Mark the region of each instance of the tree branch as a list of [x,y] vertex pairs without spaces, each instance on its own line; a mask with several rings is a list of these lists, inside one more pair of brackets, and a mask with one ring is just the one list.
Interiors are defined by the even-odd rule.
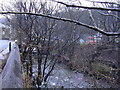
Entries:
[[118,8],[109,8],[97,7],[90,7],[79,5],[80,6],[76,5],[73,5],[67,4],[63,2],[53,0],[53,1],[61,4],[66,6],[67,7],[80,8],[88,9],[101,10],[114,11],[120,11],[120,9]]
[[97,27],[89,25],[86,24],[75,20],[65,18],[57,17],[49,15],[43,14],[32,13],[22,12],[0,12],[0,14],[23,14],[34,15],[39,16],[46,17],[54,19],[63,21],[68,22],[74,23],[78,25],[80,25],[86,27],[90,29],[94,29],[93,30],[101,33],[105,35],[110,36],[120,35],[120,33],[118,32],[107,32]]
[[118,17],[118,16],[113,14],[109,14],[103,13],[99,11],[96,11],[102,15],[107,16],[112,16],[118,19],[120,19],[120,17]]
[[113,4],[120,5],[119,3],[106,1],[98,1],[86,0],[87,1],[93,2],[94,3],[98,3],[109,4]]

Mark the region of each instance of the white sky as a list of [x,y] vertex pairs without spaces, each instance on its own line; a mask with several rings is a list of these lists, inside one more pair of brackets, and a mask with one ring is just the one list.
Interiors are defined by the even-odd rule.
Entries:
[[[5,6],[10,7],[10,3],[14,2],[14,1],[21,1],[21,0],[0,0],[0,8],[1,8],[2,5],[5,5]],[[65,2],[71,1],[72,3],[77,1],[81,1],[83,6],[84,5],[84,6],[90,6],[90,4],[88,3],[88,1],[85,0],[59,0],[59,1],[64,1]],[[104,1],[108,1],[111,2],[112,1],[112,2],[115,2],[120,0],[92,0],[92,1],[103,1],[104,2]],[[3,16],[2,15],[0,15],[0,18],[3,18]],[[42,1],[50,1],[50,0],[42,0]],[[29,0],[22,0],[22,1],[29,1]],[[40,0],[37,0],[37,1],[40,1]],[[0,9],[1,12],[1,9]],[[35,1],[35,0],[34,0]],[[58,0],[57,0],[58,1]]]

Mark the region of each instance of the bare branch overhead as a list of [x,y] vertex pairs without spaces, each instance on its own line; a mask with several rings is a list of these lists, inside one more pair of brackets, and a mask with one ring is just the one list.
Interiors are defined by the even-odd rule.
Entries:
[[[66,6],[67,7],[80,8],[88,9],[101,10],[114,11],[120,11],[120,8],[110,8],[98,7],[91,7],[79,5],[73,5],[69,4],[59,1],[55,1],[56,2]],[[53,0],[53,1],[54,1],[54,0]]]
[[85,0],[88,1],[95,3],[100,3],[109,4],[113,4],[120,5],[119,3],[106,1],[97,1],[89,0]]
[[89,25],[86,24],[78,21],[65,18],[58,17],[44,14],[33,13],[21,12],[0,12],[0,14],[23,14],[34,15],[39,16],[46,17],[58,20],[69,22],[74,23],[78,25],[80,25],[86,27],[90,29],[94,29],[93,30],[101,33],[105,35],[110,36],[120,35],[120,33],[118,32],[107,32],[97,27]]

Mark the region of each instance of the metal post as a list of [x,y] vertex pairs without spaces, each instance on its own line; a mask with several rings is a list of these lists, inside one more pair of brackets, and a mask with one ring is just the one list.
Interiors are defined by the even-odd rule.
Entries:
[[11,42],[9,42],[9,52],[11,52]]

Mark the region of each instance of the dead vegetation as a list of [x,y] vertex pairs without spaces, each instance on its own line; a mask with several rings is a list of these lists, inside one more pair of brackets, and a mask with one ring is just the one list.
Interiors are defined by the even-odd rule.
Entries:
[[[114,50],[114,51],[112,49],[112,52],[107,49],[110,49],[111,47],[112,46],[108,47],[106,44],[106,46],[92,45],[87,44],[89,45],[79,45],[79,51],[76,53],[75,54],[76,57],[74,59],[70,60],[69,61],[64,58],[62,58],[60,62],[61,62],[67,65],[69,69],[77,72],[82,72],[89,75],[89,76],[93,76],[97,79],[99,80],[100,79],[106,79],[106,81],[113,83],[113,82],[115,83],[117,79],[116,72],[117,74],[117,65],[115,60],[117,60],[117,55],[116,58],[115,58],[114,54],[112,55],[112,53],[113,53],[117,53],[118,52]],[[108,53],[111,53],[111,56],[110,57]],[[115,47],[113,48],[112,48],[113,49],[117,48]]]

